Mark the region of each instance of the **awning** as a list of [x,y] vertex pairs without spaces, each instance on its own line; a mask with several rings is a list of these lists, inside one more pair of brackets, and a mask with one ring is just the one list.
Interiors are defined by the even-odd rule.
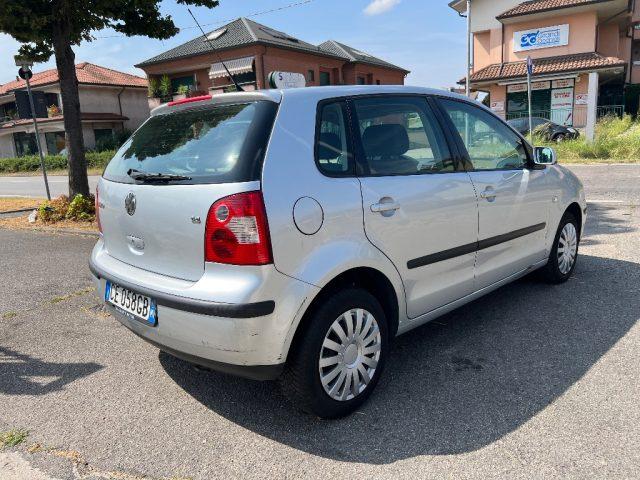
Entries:
[[[239,74],[251,72],[253,71],[254,56],[253,56],[229,60],[224,62],[231,74]],[[209,76],[212,79],[217,78],[228,77],[227,73],[222,63],[218,62],[213,64],[210,69]]]

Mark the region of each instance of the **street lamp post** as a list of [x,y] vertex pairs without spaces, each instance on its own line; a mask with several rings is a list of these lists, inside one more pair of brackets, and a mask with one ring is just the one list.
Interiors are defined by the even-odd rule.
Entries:
[[30,79],[33,74],[31,70],[33,63],[19,57],[15,57],[16,65],[20,67],[18,75],[26,81],[27,90],[36,139],[36,143],[40,159],[47,197],[48,200],[51,200],[50,192],[46,170],[44,157],[42,148],[40,138],[33,97],[30,85]]
[[467,26],[467,60],[466,89],[465,89],[467,97],[470,97],[470,78],[472,71],[472,45],[471,22],[471,0],[466,0],[467,8],[466,20]]

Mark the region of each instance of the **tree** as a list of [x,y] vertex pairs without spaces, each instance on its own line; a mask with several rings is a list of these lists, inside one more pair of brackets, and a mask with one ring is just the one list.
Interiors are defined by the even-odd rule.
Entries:
[[[127,36],[141,35],[159,39],[168,39],[179,32],[170,15],[161,15],[159,8],[160,0],[51,0],[0,0],[0,32],[7,33],[23,44],[18,54],[36,61],[46,61],[54,54],[59,76],[65,127],[69,169],[69,193],[72,198],[79,193],[88,196],[89,190],[81,122],[79,97],[75,66],[75,55],[71,46],[93,40],[91,33],[108,27]],[[177,0],[177,4],[203,6],[214,8],[219,4],[218,0]]]

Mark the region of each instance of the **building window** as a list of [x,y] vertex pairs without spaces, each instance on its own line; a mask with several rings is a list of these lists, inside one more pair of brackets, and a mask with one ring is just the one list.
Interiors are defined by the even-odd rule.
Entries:
[[31,133],[21,132],[17,132],[13,134],[16,151],[16,155],[19,157],[27,155],[33,155],[37,154],[37,146],[35,134]]
[[188,76],[172,78],[171,83],[172,93],[176,93],[181,86],[186,86],[190,90],[195,90],[195,83],[193,74]]
[[95,150],[98,151],[110,150],[115,149],[115,143],[114,139],[113,130],[109,128],[110,129],[94,129],[95,145]]
[[380,85],[381,83],[379,79],[376,80],[376,85]]
[[14,120],[18,118],[17,106],[15,102],[10,102],[0,106],[0,123],[7,121]]
[[54,106],[59,107],[58,94],[54,93],[45,93],[45,99],[46,107],[48,108],[52,106]]
[[359,85],[365,85],[365,77],[359,76],[358,76],[356,80],[356,84]]
[[46,132],[45,137],[48,155],[55,155],[59,154],[66,148],[65,141],[65,136],[64,132]]
[[315,80],[315,71],[311,69],[309,69],[307,75],[307,81],[310,82],[314,82]]
[[330,72],[321,71],[319,76],[320,84],[321,86],[330,85],[331,83],[331,77]]

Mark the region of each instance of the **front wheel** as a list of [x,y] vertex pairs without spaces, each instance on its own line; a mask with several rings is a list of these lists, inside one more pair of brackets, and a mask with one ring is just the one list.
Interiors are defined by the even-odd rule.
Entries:
[[551,283],[562,283],[568,280],[574,271],[578,255],[579,237],[579,228],[578,223],[573,214],[566,212],[562,218],[556,234],[547,265],[543,268],[542,272],[544,279]]
[[386,316],[378,301],[364,289],[350,288],[331,295],[311,315],[306,324],[306,329],[293,347],[285,372],[280,380],[281,387],[290,399],[303,410],[323,418],[337,418],[347,415],[357,409],[369,396],[377,384],[388,355],[388,328]]

